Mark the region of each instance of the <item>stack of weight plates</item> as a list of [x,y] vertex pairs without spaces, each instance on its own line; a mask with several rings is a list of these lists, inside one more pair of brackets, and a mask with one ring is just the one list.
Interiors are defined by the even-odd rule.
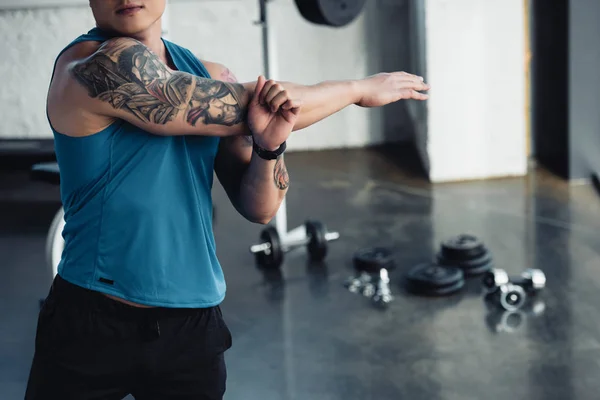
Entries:
[[463,234],[442,242],[440,251],[437,255],[437,264],[445,266],[452,266],[460,268],[464,273],[465,276],[474,276],[482,274],[488,271],[492,268],[492,255],[483,243],[474,235]]

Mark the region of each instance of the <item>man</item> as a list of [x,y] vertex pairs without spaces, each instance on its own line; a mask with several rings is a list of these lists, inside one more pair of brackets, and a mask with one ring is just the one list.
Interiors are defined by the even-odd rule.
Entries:
[[358,81],[326,82],[311,86],[264,80],[240,84],[224,65],[196,59],[190,51],[161,38],[161,20],[166,0],[89,0],[98,27],[76,39],[58,55],[48,94],[47,115],[54,133],[57,157],[61,172],[61,195],[65,211],[65,247],[57,275],[39,317],[35,353],[26,394],[26,399],[120,399],[131,393],[138,399],[221,399],[225,393],[226,373],[223,353],[231,346],[231,337],[219,307],[225,295],[225,282],[216,255],[212,226],[211,188],[214,171],[238,212],[251,222],[266,224],[274,217],[290,184],[283,157],[286,140],[291,132],[308,126],[352,104],[367,107],[381,106],[403,99],[425,100],[428,87],[420,77],[404,73],[381,74]]

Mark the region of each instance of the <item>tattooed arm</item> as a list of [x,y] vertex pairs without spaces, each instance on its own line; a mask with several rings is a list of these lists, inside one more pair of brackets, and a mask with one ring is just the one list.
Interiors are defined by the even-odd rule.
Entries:
[[53,112],[60,105],[64,110],[75,109],[106,120],[123,119],[152,133],[162,135],[199,135],[226,136],[249,134],[246,123],[247,108],[251,95],[241,84],[207,79],[171,69],[156,55],[140,42],[130,38],[115,38],[105,42],[84,57],[73,56],[71,60],[57,67],[57,78],[50,92],[50,99],[57,100],[49,103],[49,111]]
[[[274,217],[281,203],[287,192],[290,182],[283,155],[276,160],[268,161],[262,159],[255,154],[252,147],[253,141],[248,135],[221,138],[218,152],[215,161],[215,172],[220,182],[237,211],[248,220],[257,223],[266,224]],[[229,70],[220,64],[202,61],[213,78],[236,84],[237,79]]]

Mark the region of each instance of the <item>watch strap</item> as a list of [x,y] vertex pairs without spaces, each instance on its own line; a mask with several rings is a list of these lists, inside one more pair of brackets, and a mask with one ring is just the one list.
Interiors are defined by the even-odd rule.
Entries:
[[255,153],[261,158],[267,160],[272,160],[276,159],[282,154],[283,154],[286,149],[286,142],[284,141],[280,146],[279,148],[273,151],[267,150],[257,145],[255,141],[253,144],[253,148]]

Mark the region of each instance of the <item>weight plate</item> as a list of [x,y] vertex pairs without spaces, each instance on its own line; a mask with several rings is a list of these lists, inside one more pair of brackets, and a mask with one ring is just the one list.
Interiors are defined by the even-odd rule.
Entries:
[[441,253],[444,259],[457,261],[461,262],[467,260],[478,258],[487,253],[487,250],[483,243],[475,236],[466,234],[462,234],[442,242],[441,247]]
[[322,261],[326,257],[327,253],[327,241],[325,237],[327,231],[325,227],[321,222],[315,221],[305,221],[305,227],[307,236],[310,238],[310,242],[308,243],[307,248],[311,261]]
[[427,286],[436,287],[444,286],[453,284],[464,276],[460,268],[452,267],[446,267],[430,263],[423,263],[425,264],[420,264],[411,269],[407,274],[407,278],[412,282],[419,283]]
[[462,270],[456,267],[441,266],[433,263],[423,263],[411,268],[407,273],[405,277],[410,286],[418,291],[442,290],[448,287],[452,287],[465,278]]
[[394,262],[391,251],[389,249],[381,247],[374,247],[368,248],[361,249],[355,252],[353,258],[353,262],[355,270],[372,274],[378,274],[383,269],[392,270],[394,267]]
[[256,260],[259,265],[266,268],[279,268],[283,261],[283,253],[280,238],[276,228],[272,226],[268,226],[261,232],[260,239],[261,243],[270,243],[271,247],[266,251],[256,253]]
[[486,253],[479,257],[474,259],[461,261],[451,260],[444,258],[442,254],[439,252],[436,258],[438,263],[445,266],[455,266],[461,268],[467,276],[473,276],[482,274],[491,269],[493,265],[492,261],[492,257],[490,253]]
[[335,27],[341,27],[347,25],[356,19],[361,13],[366,3],[366,0],[296,0],[296,5],[301,15],[307,20],[312,23]]
[[457,292],[463,288],[465,284],[465,279],[461,279],[452,284],[438,288],[424,287],[413,284],[408,284],[407,287],[408,291],[415,294],[427,296],[444,296],[452,294]]

